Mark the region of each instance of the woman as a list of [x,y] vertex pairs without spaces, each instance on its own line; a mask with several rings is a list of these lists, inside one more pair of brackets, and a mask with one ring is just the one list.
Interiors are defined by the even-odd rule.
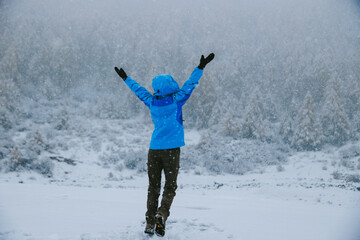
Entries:
[[[185,146],[182,113],[182,107],[189,98],[192,92],[197,85],[205,67],[215,57],[212,52],[208,57],[201,56],[200,63],[194,70],[189,78],[180,89],[176,81],[169,75],[158,75],[152,80],[152,86],[155,94],[152,94],[132,79],[128,77],[123,69],[115,67],[115,70],[118,74],[136,95],[150,110],[154,125],[154,129],[151,140],[147,163],[148,169],[149,185],[148,189],[145,233],[152,235],[155,231],[160,236],[165,236],[165,224],[167,219],[170,214],[170,209],[177,187],[177,177],[179,169],[180,155],[180,147]],[[158,209],[158,202],[161,186],[161,175],[163,169],[165,176],[165,184],[160,207]]]

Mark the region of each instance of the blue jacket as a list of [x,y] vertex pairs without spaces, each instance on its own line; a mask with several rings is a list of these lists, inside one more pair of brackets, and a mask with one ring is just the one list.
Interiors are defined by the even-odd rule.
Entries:
[[135,81],[129,77],[126,78],[125,82],[129,87],[144,104],[149,107],[154,125],[154,129],[151,140],[150,149],[169,149],[181,147],[185,145],[182,112],[182,107],[189,98],[193,90],[198,84],[203,72],[203,70],[196,67],[187,81],[186,81],[181,89],[175,80],[169,75],[159,75],[154,78],[152,82],[152,86],[154,91],[153,95]]

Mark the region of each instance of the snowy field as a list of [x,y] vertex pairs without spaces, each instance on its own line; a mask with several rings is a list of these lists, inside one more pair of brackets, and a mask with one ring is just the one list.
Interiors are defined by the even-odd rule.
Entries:
[[[201,131],[186,129],[186,145],[182,150],[181,170],[178,181],[179,186],[171,211],[164,239],[209,239],[286,240],[360,240],[360,215],[359,142],[351,142],[341,147],[327,147],[317,152],[282,152],[269,144],[252,140],[228,140],[219,136],[204,135]],[[3,171],[0,175],[0,240],[83,240],[148,239],[144,234],[147,186],[146,163],[146,153],[152,125],[140,121],[126,120],[108,120],[87,119],[77,116],[73,118],[71,131],[54,131],[52,125],[44,123],[46,116],[38,115],[39,122],[23,122],[24,131],[14,131],[10,139],[27,151],[28,156],[38,149],[37,158],[50,168],[34,168],[30,165],[13,172]],[[206,151],[212,151],[216,157],[216,151],[233,153],[229,157],[234,162],[228,162],[227,157],[206,159]],[[229,174],[229,169],[222,165],[228,163],[227,167],[244,168],[244,174]],[[217,138],[224,143],[214,150],[215,144],[209,144]],[[276,154],[270,155],[274,149],[285,158],[276,159]],[[206,166],[215,163],[218,168]],[[151,239],[160,239],[155,235]]]
[[[179,173],[179,186],[168,222],[166,234],[163,239],[239,239],[256,240],[260,239],[293,240],[360,240],[360,197],[359,184],[336,180],[331,175],[331,169],[324,170],[323,160],[332,156],[324,153],[303,153],[292,156],[281,168],[274,166],[242,175],[198,175]],[[79,171],[63,181],[56,181],[27,173],[2,175],[0,181],[0,240],[90,240],[101,239],[105,240],[122,239],[148,239],[143,233],[144,225],[144,216],[146,205],[147,179],[146,175],[129,171],[123,172],[118,176],[102,178],[109,171],[93,165],[82,164],[76,167]],[[77,177],[81,173],[86,177]],[[156,235],[151,239],[159,239]]]

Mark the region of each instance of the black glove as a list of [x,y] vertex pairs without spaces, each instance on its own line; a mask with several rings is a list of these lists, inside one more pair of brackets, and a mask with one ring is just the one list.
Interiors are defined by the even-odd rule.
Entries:
[[125,72],[121,67],[120,70],[116,67],[114,68],[118,75],[125,81],[127,77],[126,73]]
[[198,67],[200,69],[204,69],[207,64],[213,60],[215,55],[213,54],[215,53],[213,53],[209,54],[205,59],[203,54],[202,57],[201,55],[200,63]]

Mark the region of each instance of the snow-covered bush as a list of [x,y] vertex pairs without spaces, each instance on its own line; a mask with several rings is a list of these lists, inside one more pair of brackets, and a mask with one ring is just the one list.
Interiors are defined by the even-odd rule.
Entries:
[[339,171],[335,171],[330,175],[332,175],[334,179],[339,180],[343,178],[343,176]]
[[135,169],[139,171],[139,172],[143,172],[147,170],[146,164],[147,162],[147,152],[145,151],[129,151],[126,155],[124,162],[125,167],[129,169],[135,170]]
[[218,174],[224,173],[241,174],[261,166],[276,165],[285,162],[287,157],[286,148],[282,148],[281,145],[265,143],[258,140],[236,139],[229,137],[213,136],[205,132],[197,146],[187,147],[186,151],[182,152],[181,168],[187,170],[195,169],[197,165],[206,169],[210,172]]
[[53,170],[55,165],[54,164],[50,159],[38,159],[32,163],[30,169],[31,170],[39,173],[45,176],[50,177],[53,175]]
[[54,164],[49,158],[41,159],[24,158],[22,154],[17,147],[16,148],[12,150],[10,159],[9,163],[6,164],[5,169],[6,171],[15,172],[28,171],[32,171],[48,176],[52,176],[54,167]]
[[350,159],[341,159],[340,163],[339,164],[340,166],[345,167],[349,169],[354,170],[355,168],[355,163]]
[[356,144],[351,144],[353,145],[345,146],[339,151],[341,157],[344,159],[352,158],[360,156],[360,146]]
[[35,153],[38,155],[40,155],[42,151],[47,150],[49,150],[50,146],[47,144],[45,142],[42,135],[39,131],[36,131],[36,132],[28,134],[27,137],[27,144],[26,148],[30,151]]
[[126,156],[126,152],[118,151],[111,151],[110,153],[106,153],[102,154],[99,158],[102,162],[103,166],[107,168],[111,166],[112,165],[116,165],[120,163],[124,160]]
[[40,132],[36,130],[35,132],[27,134],[26,138],[16,143],[9,139],[9,135],[4,135],[0,140],[0,165],[1,169],[7,172],[33,171],[47,176],[51,176],[54,166],[52,162],[48,157],[42,156],[42,152],[50,150],[50,146],[46,144]]
[[360,183],[360,174],[347,174],[345,177],[345,181],[348,182]]
[[102,140],[99,136],[98,138],[95,137],[91,139],[91,146],[93,151],[97,152],[101,152],[102,142]]
[[132,150],[128,151],[120,150],[116,150],[109,153],[105,153],[100,156],[100,160],[102,161],[103,167],[107,168],[112,167],[113,167],[119,171],[121,171],[125,168],[142,172],[146,171],[147,153],[148,152],[144,150],[142,151],[136,151]]
[[34,171],[47,176],[52,176],[52,172],[54,167],[54,165],[49,158],[42,159],[34,158],[25,158],[21,151],[20,151],[18,147],[14,147],[16,148],[13,148],[10,154],[10,158],[8,163],[7,163],[5,167],[6,171],[14,172],[25,171]]
[[55,122],[55,126],[54,126],[56,130],[70,130],[70,125],[69,114],[68,112],[65,108],[61,110],[57,115],[54,124]]
[[283,165],[279,164],[279,166],[278,164],[276,168],[278,172],[282,172],[285,171],[285,167],[284,169]]

